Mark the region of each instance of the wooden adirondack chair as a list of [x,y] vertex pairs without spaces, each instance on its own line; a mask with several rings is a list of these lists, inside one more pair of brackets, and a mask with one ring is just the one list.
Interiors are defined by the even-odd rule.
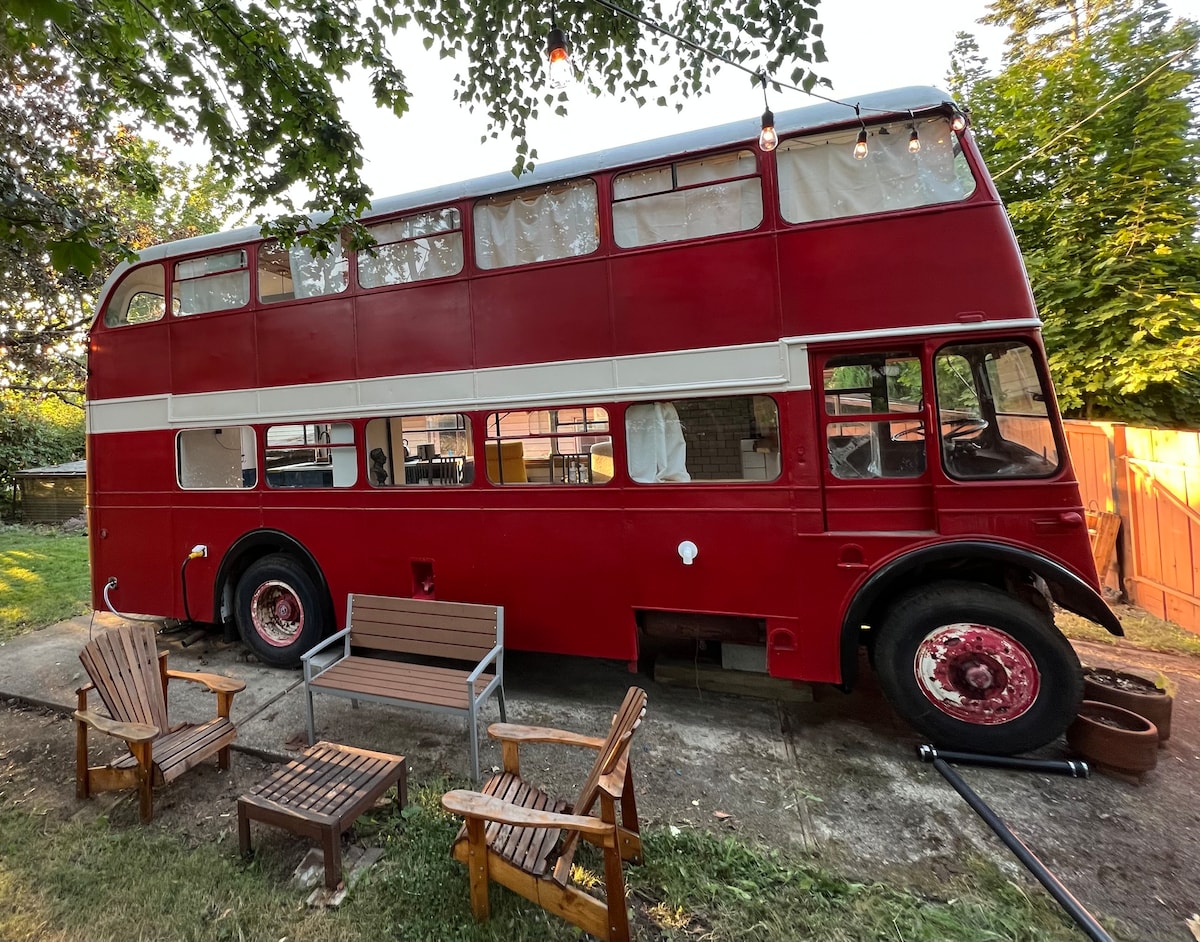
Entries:
[[[480,792],[454,790],[442,796],[444,809],[467,819],[452,848],[453,856],[469,868],[471,908],[476,919],[483,921],[489,914],[488,884],[495,881],[606,942],[626,942],[630,936],[621,861],[642,862],[642,849],[629,755],[631,737],[645,715],[647,695],[640,687],[629,690],[605,739],[559,730],[502,723],[489,726],[489,735],[501,741],[504,771],[492,777]],[[598,757],[574,805],[568,809],[566,802],[551,796],[520,779],[519,748],[521,743],[554,743],[595,748]],[[604,849],[604,902],[568,884],[580,837]],[[599,798],[600,816],[592,811]]]
[[[77,690],[78,708],[74,714],[76,729],[77,797],[84,799],[96,792],[137,788],[142,822],[149,822],[153,816],[152,788],[172,781],[188,769],[215,754],[220,768],[229,768],[229,746],[236,738],[236,728],[229,717],[233,696],[245,688],[245,682],[214,674],[167,670],[167,652],[158,653],[153,629],[145,625],[109,629],[87,643],[79,657],[92,682]],[[216,718],[200,724],[168,722],[167,687],[172,678],[203,684],[216,695]],[[106,766],[88,767],[88,728],[124,740],[131,753]],[[111,715],[107,717],[87,709],[87,695],[94,688]]]

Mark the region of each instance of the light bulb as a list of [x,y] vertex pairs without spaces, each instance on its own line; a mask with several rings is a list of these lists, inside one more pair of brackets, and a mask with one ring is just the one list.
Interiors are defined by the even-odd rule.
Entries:
[[778,135],[774,127],[774,120],[772,111],[769,108],[764,111],[762,118],[762,128],[759,139],[759,143],[760,147],[763,152],[769,152],[774,150],[778,144]]
[[951,124],[953,132],[960,133],[965,130],[967,123],[966,116],[961,112],[956,110],[953,115]]
[[867,132],[864,126],[860,131],[857,138],[853,153],[855,159],[862,160],[868,155]]
[[573,77],[573,71],[570,60],[570,48],[561,29],[553,25],[547,36],[546,45],[546,51],[548,63],[547,70],[548,85],[553,88],[561,88],[568,84]]
[[910,133],[908,145],[908,153],[915,154],[920,151],[921,145],[917,130],[913,128]]

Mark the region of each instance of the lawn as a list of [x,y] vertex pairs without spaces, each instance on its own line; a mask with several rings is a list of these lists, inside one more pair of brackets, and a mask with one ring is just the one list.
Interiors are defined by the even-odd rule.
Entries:
[[90,610],[90,594],[87,537],[79,534],[64,534],[54,530],[0,525],[0,643],[25,632]]
[[[466,871],[447,852],[459,823],[439,809],[438,800],[447,783],[416,789],[416,803],[402,815],[389,807],[361,819],[355,830],[362,841],[385,852],[337,910],[310,910],[288,878],[297,858],[289,843],[282,854],[261,840],[257,857],[248,863],[238,857],[232,828],[219,841],[191,838],[155,827],[114,828],[103,819],[55,821],[28,811],[0,810],[0,937],[13,942],[53,939],[121,940],[135,938],[346,942],[361,939],[565,942],[582,938],[576,929],[505,890],[492,888],[492,920],[476,925],[469,912]],[[1055,942],[1078,939],[1078,932],[1045,894],[1027,894],[987,863],[972,864],[970,878],[951,882],[935,898],[845,879],[801,859],[696,830],[649,829],[644,866],[626,868],[635,940],[734,940],[852,942],[871,940],[998,940]],[[580,851],[584,866],[594,874],[601,861]]]

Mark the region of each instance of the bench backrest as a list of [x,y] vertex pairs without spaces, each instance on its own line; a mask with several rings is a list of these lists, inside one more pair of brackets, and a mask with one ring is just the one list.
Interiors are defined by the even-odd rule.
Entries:
[[351,594],[348,599],[346,627],[350,628],[350,644],[370,649],[467,661],[477,663],[496,646],[503,644],[503,607],[422,599]]

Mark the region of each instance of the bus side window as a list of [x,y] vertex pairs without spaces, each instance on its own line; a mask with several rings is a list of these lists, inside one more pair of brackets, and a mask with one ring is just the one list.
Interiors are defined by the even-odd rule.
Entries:
[[230,489],[254,487],[257,483],[257,449],[253,430],[245,425],[217,428],[191,429],[179,431],[176,442],[177,462],[177,480],[180,487],[186,489]]
[[307,424],[269,426],[266,432],[266,481],[270,488],[285,488],[351,487],[357,482],[358,466],[352,425],[348,423],[311,423]]
[[483,269],[493,269],[590,254],[599,248],[598,204],[595,184],[590,178],[553,184],[516,193],[490,197],[478,201],[474,206],[475,246],[476,264]]
[[470,422],[465,415],[451,413],[381,418],[371,419],[366,426],[366,441],[368,482],[374,487],[413,485],[440,486],[465,485],[473,483],[476,473]]
[[778,408],[769,396],[731,396],[725,397],[636,404],[626,409],[625,424],[629,475],[635,482],[644,484],[772,481],[781,477],[781,467]]
[[104,325],[111,327],[133,325],[160,320],[165,315],[164,268],[159,264],[150,264],[131,270],[110,295],[104,314]]
[[907,352],[894,353],[858,354],[831,358],[826,364],[823,373],[826,448],[830,472],[838,479],[910,478],[925,474],[925,434],[921,415],[922,381],[920,359]]
[[607,410],[596,407],[572,408],[494,413],[488,417],[486,429],[485,460],[488,481],[500,485],[527,484],[603,485],[612,479],[612,446]]
[[174,280],[172,286],[172,296],[176,305],[172,313],[184,316],[245,307],[250,301],[250,282],[246,250],[234,250],[178,262],[174,266]]
[[612,211],[615,241],[622,248],[645,246],[755,229],[763,220],[762,188],[753,151],[743,150],[624,173],[614,178]]

